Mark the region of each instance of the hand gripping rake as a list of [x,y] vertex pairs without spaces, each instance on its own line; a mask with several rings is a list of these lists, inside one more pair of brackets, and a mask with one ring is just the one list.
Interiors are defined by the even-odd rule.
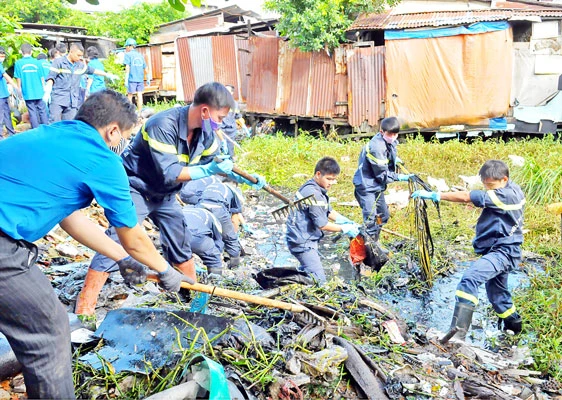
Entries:
[[[271,212],[277,223],[282,223],[284,218],[288,216],[293,211],[296,209],[302,209],[303,206],[315,204],[315,200],[313,195],[310,195],[301,199],[294,201],[291,200],[269,186],[267,185],[262,188],[264,190],[276,197],[285,203],[285,205]],[[247,172],[234,165],[232,171],[238,175],[255,184],[259,181]]]

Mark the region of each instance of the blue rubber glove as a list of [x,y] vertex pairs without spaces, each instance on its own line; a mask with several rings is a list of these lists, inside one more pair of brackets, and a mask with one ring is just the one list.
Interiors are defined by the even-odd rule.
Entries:
[[346,217],[340,214],[338,214],[334,222],[339,225],[348,224],[354,224],[354,222]]
[[250,175],[256,179],[257,179],[257,183],[253,183],[246,179],[245,180],[244,178],[242,183],[246,184],[255,190],[260,190],[267,185],[267,183],[264,177],[260,175],[256,174],[252,174]]
[[211,176],[217,174],[230,174],[234,165],[232,161],[228,158],[224,158],[224,156],[219,157],[222,161],[218,162],[214,160],[210,163],[203,165],[189,166],[188,169],[191,179],[191,180],[195,180],[200,179]]
[[414,174],[398,174],[397,176],[397,180],[400,181],[404,181],[402,182],[408,181],[412,176],[413,178]]
[[167,269],[159,273],[160,284],[165,290],[174,292],[178,292],[181,287],[181,282],[186,282],[190,284],[194,284],[195,282],[194,280],[179,272],[175,269],[169,264],[168,265]]
[[117,262],[121,274],[127,284],[136,284],[145,283],[147,276],[147,272],[144,265],[134,259],[130,256],[127,257]]
[[411,196],[413,199],[418,198],[431,200],[435,202],[439,202],[440,200],[440,194],[437,192],[428,191],[424,190],[418,190],[414,192],[413,192]]
[[348,237],[353,238],[357,237],[359,234],[359,225],[357,224],[343,224],[342,226],[341,224],[342,232],[348,236]]

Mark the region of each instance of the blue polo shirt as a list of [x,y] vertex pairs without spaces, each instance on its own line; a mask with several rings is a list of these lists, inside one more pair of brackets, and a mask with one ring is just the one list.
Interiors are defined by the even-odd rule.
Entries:
[[50,72],[51,62],[45,59],[46,60],[40,60],[41,64],[43,68],[43,76],[45,80],[48,76]]
[[137,218],[134,205],[131,199],[127,177],[120,158],[110,150],[96,129],[83,122],[73,120],[59,122],[49,125],[43,125],[0,142],[0,159],[2,163],[0,170],[0,230],[15,239],[23,239],[31,242],[39,239],[49,232],[55,225],[75,211],[89,206],[93,199],[105,210],[105,214],[111,225],[118,227],[133,227],[137,225]]
[[521,188],[510,179],[505,187],[493,190],[474,190],[470,192],[470,199],[474,205],[483,209],[476,226],[476,234],[472,244],[476,253],[484,255],[492,251],[500,251],[508,256],[515,257],[521,257],[521,245],[523,241],[523,233],[522,233],[525,198]]
[[74,63],[69,61],[67,56],[55,58],[52,62],[47,80],[52,80],[53,84],[51,96],[51,104],[57,104],[64,107],[72,107],[77,108],[81,105],[80,98],[80,81],[83,74],[94,74],[94,69],[79,61]]
[[9,97],[10,94],[8,88],[6,80],[3,75],[5,72],[5,70],[2,64],[0,62],[0,98],[5,98]]
[[125,53],[124,60],[124,64],[129,66],[129,76],[128,78],[129,82],[144,82],[144,71],[146,67],[146,63],[144,58],[142,54],[135,50],[130,51]]
[[[106,89],[105,81],[105,77],[99,75],[91,74],[87,78],[92,79],[92,83],[90,87],[90,94]],[[104,66],[100,60],[96,58],[89,61],[88,66],[96,70],[105,71]]]
[[14,69],[14,78],[21,79],[21,87],[24,100],[35,100],[42,99],[44,92],[43,87],[44,69],[40,60],[37,60],[31,56],[24,56],[23,58],[16,61]]

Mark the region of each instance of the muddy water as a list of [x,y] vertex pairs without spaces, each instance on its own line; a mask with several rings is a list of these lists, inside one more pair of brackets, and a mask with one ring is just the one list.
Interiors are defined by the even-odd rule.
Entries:
[[[375,295],[399,314],[405,321],[414,323],[420,327],[435,328],[445,333],[449,328],[455,300],[456,287],[464,272],[470,266],[470,261],[456,261],[457,269],[450,275],[437,277],[432,288],[423,294],[417,294],[408,289],[408,282],[411,278],[403,268],[398,275],[392,279],[389,285],[382,285]],[[280,267],[287,266],[297,266],[298,262],[289,252],[285,243],[285,224],[277,225],[269,213],[270,208],[262,208],[256,213],[253,224],[264,237],[256,242],[256,251],[266,258],[272,266]],[[335,244],[332,240],[335,235],[329,234],[320,243],[320,252],[327,277],[337,275],[346,282],[356,278],[354,270],[347,259],[346,238],[341,238]],[[486,347],[489,338],[497,335],[496,318],[489,316],[493,314],[483,285],[479,293],[480,302],[474,314],[472,328],[467,341]],[[512,292],[529,284],[529,279],[526,271],[544,271],[538,259],[524,259],[521,269],[510,274],[508,285]],[[392,242],[386,243],[392,248]]]

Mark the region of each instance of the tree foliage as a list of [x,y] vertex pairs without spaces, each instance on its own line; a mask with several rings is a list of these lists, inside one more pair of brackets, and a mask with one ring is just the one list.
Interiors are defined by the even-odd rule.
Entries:
[[0,9],[8,15],[22,22],[49,24],[56,24],[62,19],[69,15],[72,10],[64,5],[61,0],[0,0]]
[[266,9],[278,12],[281,16],[277,28],[281,35],[287,36],[292,44],[304,51],[312,51],[324,49],[330,50],[336,47],[345,40],[345,31],[360,13],[380,12],[386,4],[392,6],[400,0],[267,0],[265,4]]
[[0,15],[0,46],[4,47],[6,54],[6,59],[3,64],[7,68],[13,65],[20,56],[18,51],[23,43],[28,43],[35,47],[38,43],[36,36],[27,34],[16,34],[14,30],[23,28],[21,26],[14,17],[7,15],[2,12]]

